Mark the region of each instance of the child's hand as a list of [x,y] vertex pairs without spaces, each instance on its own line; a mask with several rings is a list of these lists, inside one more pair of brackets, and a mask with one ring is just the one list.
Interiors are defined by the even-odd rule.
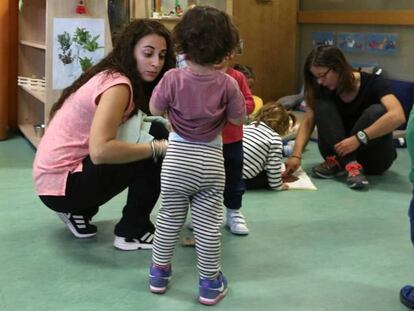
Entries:
[[289,185],[287,183],[283,183],[282,186],[282,190],[281,188],[282,192],[284,190],[289,190]]

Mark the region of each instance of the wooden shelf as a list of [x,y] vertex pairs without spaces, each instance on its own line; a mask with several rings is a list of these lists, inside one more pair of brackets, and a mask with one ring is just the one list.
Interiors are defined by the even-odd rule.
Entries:
[[22,45],[43,50],[46,50],[46,45],[43,43],[36,42],[27,40],[20,40],[19,44],[20,43]]
[[414,10],[372,10],[350,11],[332,11],[330,10],[326,11],[320,10],[322,11],[299,11],[297,19],[298,23],[307,24],[338,24],[349,25],[353,24],[362,25],[407,25],[411,26],[414,25]]
[[[61,90],[52,89],[53,75],[53,52],[55,36],[54,31],[54,20],[56,17],[63,18],[74,18],[73,22],[76,23],[78,18],[82,18],[74,12],[74,8],[79,2],[79,0],[31,0],[24,2],[19,14],[19,30],[18,53],[17,57],[18,61],[18,83],[17,94],[18,100],[17,107],[18,113],[17,117],[19,126],[21,131],[34,146],[38,145],[40,138],[36,136],[33,126],[37,124],[47,124],[48,122],[50,109],[60,96]],[[105,52],[109,52],[112,48],[107,12],[107,7],[101,4],[106,1],[98,0],[87,0],[88,13],[88,17],[99,18],[103,18],[105,25]]]
[[162,16],[160,17],[150,17],[150,19],[162,21],[178,21],[182,18],[179,16]]
[[30,87],[26,86],[20,85],[21,88],[34,97],[38,100],[43,103],[46,103],[46,94],[45,90],[31,89]]
[[20,124],[18,125],[20,130],[29,141],[36,147],[37,147],[40,142],[41,138],[36,136],[35,133],[34,128],[32,124]]

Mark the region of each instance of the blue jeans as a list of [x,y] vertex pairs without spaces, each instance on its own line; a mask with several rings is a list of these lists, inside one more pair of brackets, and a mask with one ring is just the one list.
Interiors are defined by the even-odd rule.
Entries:
[[414,183],[413,185],[413,194],[410,205],[408,213],[410,220],[411,239],[411,240],[414,247]]

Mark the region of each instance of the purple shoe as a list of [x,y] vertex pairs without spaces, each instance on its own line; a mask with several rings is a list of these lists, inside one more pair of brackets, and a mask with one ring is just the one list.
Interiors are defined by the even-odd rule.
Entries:
[[414,309],[414,287],[410,285],[407,285],[400,289],[400,300],[402,304],[411,309]]
[[165,266],[160,266],[153,264],[151,264],[149,276],[150,288],[151,293],[161,294],[165,293],[171,277],[171,265]]
[[220,271],[216,279],[212,279],[214,280],[200,278],[199,283],[199,303],[206,305],[214,305],[218,303],[227,294],[228,288],[227,284],[227,280]]

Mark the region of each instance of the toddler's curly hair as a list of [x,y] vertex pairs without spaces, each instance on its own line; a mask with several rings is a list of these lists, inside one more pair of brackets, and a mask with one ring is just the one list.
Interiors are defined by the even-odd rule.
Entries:
[[231,20],[228,14],[215,8],[207,6],[196,6],[186,12],[180,21],[173,30],[173,36],[176,51],[180,54],[185,54],[187,59],[201,65],[212,65],[222,62],[225,57],[229,56],[236,47],[239,42],[239,34],[238,30]]
[[262,108],[256,115],[253,119],[253,121],[257,121],[256,126],[261,122],[265,123],[265,124],[271,128],[280,135],[285,135],[289,130],[292,127],[296,124],[296,119],[295,115],[287,110],[280,104],[276,102],[267,102]]

